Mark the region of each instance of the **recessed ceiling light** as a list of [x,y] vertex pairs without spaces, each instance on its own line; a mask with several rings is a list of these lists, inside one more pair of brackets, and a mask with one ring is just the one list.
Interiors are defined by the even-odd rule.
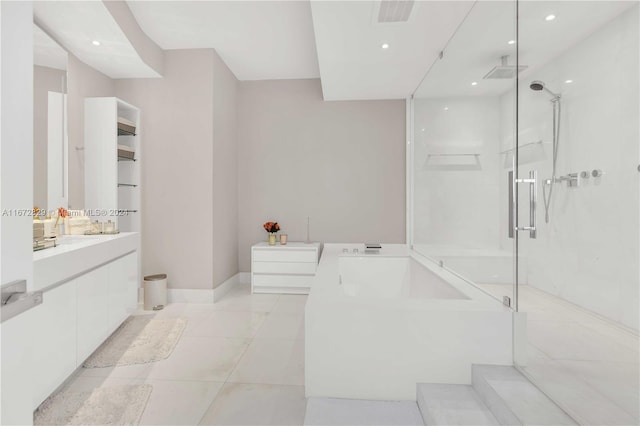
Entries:
[[508,44],[511,45],[515,44],[515,40],[510,40],[509,39]]
[[384,43],[381,45],[382,49],[388,49],[390,47],[388,43]]
[[425,128],[422,128],[421,131],[424,132],[425,130]]
[[573,83],[573,80],[569,79],[568,79],[564,81],[566,82],[565,83],[569,84]]
[[100,46],[102,44],[99,41],[95,40],[94,41],[93,39],[92,44],[96,46]]
[[444,109],[446,111],[450,110],[449,109],[449,107],[445,106]]
[[472,86],[476,86],[478,83],[475,81],[471,83]]
[[546,22],[547,21],[551,21],[555,19],[557,17],[553,14],[550,14],[545,17]]

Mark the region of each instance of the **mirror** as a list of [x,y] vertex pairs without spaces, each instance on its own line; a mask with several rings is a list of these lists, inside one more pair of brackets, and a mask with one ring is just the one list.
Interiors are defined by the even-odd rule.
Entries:
[[34,206],[49,213],[59,207],[68,208],[68,146],[67,123],[67,52],[42,30],[34,24],[34,92]]

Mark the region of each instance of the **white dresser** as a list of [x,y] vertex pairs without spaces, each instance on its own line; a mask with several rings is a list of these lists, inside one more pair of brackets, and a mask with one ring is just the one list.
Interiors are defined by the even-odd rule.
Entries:
[[290,242],[285,245],[278,244],[271,246],[265,241],[252,246],[251,258],[252,264],[251,273],[252,293],[278,293],[309,294],[311,283],[315,275],[320,255],[321,243],[312,243]]

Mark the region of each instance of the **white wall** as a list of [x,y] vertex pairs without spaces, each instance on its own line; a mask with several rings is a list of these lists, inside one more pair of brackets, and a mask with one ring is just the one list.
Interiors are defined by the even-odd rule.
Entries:
[[311,217],[311,240],[325,242],[363,242],[402,243],[405,239],[405,101],[363,101],[323,102],[320,81],[316,79],[303,80],[249,81],[240,82],[238,97],[239,224],[238,228],[240,271],[250,271],[250,245],[268,238],[261,224],[271,220],[278,221],[291,241],[305,241],[307,216]]
[[211,289],[213,284],[212,199],[213,117],[213,63],[210,49],[167,51],[165,55],[164,74],[163,79],[123,79],[117,81],[117,96],[139,108],[141,112],[140,138],[144,155],[141,159],[142,183],[142,274],[168,273],[170,288],[195,289]]
[[238,272],[238,156],[237,133],[237,90],[238,82],[234,75],[214,50],[213,55],[213,136],[214,149],[213,154],[213,210],[212,214],[213,224],[213,279],[215,288]]
[[[414,243],[465,248],[499,248],[499,181],[503,156],[499,156],[500,138],[500,109],[499,98],[469,97],[468,98],[418,99],[414,100],[414,133],[415,137],[414,154]],[[467,155],[478,153],[477,157]],[[449,154],[466,154],[453,156]]]
[[78,209],[84,208],[84,153],[82,149],[84,145],[84,101],[85,97],[115,96],[115,84],[113,80],[82,62],[69,52],[68,57],[68,126],[69,166],[68,170],[69,194],[69,208]]
[[[0,207],[3,212],[0,221],[0,284],[7,284],[15,280],[26,279],[29,290],[33,288],[32,219],[28,214],[16,214],[15,210],[29,212],[33,206],[33,10],[32,2],[14,2],[2,1],[0,7]],[[31,405],[31,382],[33,343],[32,338],[34,334],[33,309],[0,324],[0,424],[31,424],[33,419]]]
[[[529,284],[636,329],[638,325],[640,251],[638,238],[640,216],[638,167],[639,151],[639,58],[638,5],[529,76],[531,80],[544,80],[550,89],[562,94],[562,120],[557,169],[559,175],[602,168],[605,174],[601,179],[590,178],[577,188],[569,188],[564,184],[555,185],[549,223],[545,224],[541,184],[537,215],[539,231],[537,240],[531,240],[522,232],[520,242],[521,254],[528,260]],[[538,140],[551,141],[552,126],[551,105],[546,94],[529,90],[527,79],[520,87],[520,144]],[[550,177],[552,161],[551,144],[544,144],[543,150],[525,160],[521,166],[521,175],[537,168],[541,181]],[[511,114],[509,102],[503,102],[503,119]],[[528,201],[523,201],[522,213],[527,218]],[[521,48],[525,48],[528,40],[521,40]],[[572,79],[575,83],[565,84],[565,79]],[[502,179],[503,187],[500,192],[507,193]]]
[[118,97],[140,108],[141,112],[140,136],[144,155],[141,159],[142,181],[142,232],[143,274],[168,273],[170,289],[213,289],[238,272],[236,224],[237,211],[235,113],[235,78],[212,49],[165,51],[164,77],[160,79],[123,79],[116,82]]
[[32,218],[28,213],[33,209],[33,59],[33,30],[31,19],[26,19],[32,12],[32,5],[28,2],[3,2],[2,6],[0,47],[2,56],[1,83],[2,95],[0,109],[1,115],[0,144],[2,178],[0,182],[1,187],[0,210],[4,212],[1,216],[1,256],[0,284],[5,284],[15,280],[24,279],[32,286],[32,241],[28,238],[33,235]]

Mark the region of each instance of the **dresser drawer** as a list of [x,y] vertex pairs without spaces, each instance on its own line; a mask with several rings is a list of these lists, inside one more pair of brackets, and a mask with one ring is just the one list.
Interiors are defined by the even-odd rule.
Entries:
[[280,274],[303,274],[312,275],[316,273],[317,264],[309,262],[304,263],[302,262],[264,262],[254,261],[252,265],[252,272],[257,273]]
[[253,249],[253,261],[266,262],[317,262],[318,255],[316,250],[311,250],[279,249],[274,250],[262,249]]
[[274,287],[301,287],[306,288],[310,287],[311,283],[315,276],[277,275],[266,275],[254,274],[252,284],[254,288],[263,286]]

